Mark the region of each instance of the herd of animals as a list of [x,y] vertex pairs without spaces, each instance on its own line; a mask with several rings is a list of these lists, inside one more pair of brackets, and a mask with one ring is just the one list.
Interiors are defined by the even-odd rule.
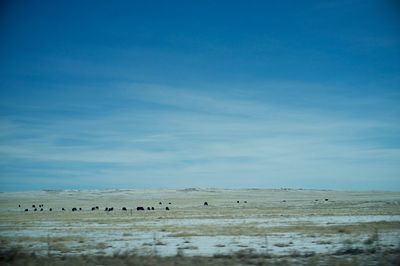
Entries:
[[[37,211],[44,211],[44,204],[40,204],[37,206],[34,204],[32,204],[32,211],[36,212]],[[145,211],[146,209],[150,211],[153,210],[154,212],[155,208],[153,207],[147,207],[139,206],[135,209],[138,211]],[[104,211],[105,211],[109,212],[114,211],[114,207],[105,207]],[[72,210],[72,212],[78,211],[82,211],[82,207],[78,208],[74,207],[70,210]],[[96,206],[91,208],[91,211],[94,211],[99,210],[99,206]],[[129,210],[125,207],[122,207],[121,209],[122,211],[126,211]],[[169,206],[165,207],[165,210],[169,211],[171,209],[168,207]],[[203,206],[208,206],[208,202],[204,202]],[[27,207],[23,210],[26,212],[30,211],[29,210]],[[61,208],[61,211],[66,211],[66,209],[65,208]],[[53,208],[49,208],[48,211],[53,211]],[[159,205],[162,205],[162,202],[159,202]],[[21,204],[19,204],[18,207],[21,208]],[[167,204],[171,205],[171,201]],[[243,201],[246,203],[247,203],[247,201]],[[239,202],[240,201],[236,202],[239,203]]]
[[[44,211],[44,204],[39,204],[37,208],[35,204],[32,204],[32,209],[34,212],[39,211]],[[135,208],[138,211],[145,211],[146,209],[149,211],[153,211],[156,209],[153,207],[147,207],[139,206]],[[109,212],[114,211],[114,207],[105,207],[104,211],[105,211]],[[74,207],[75,208],[71,208],[72,212],[78,211],[82,211],[82,207],[78,208]],[[99,206],[91,207],[91,211],[94,211],[99,210]],[[120,208],[123,212],[129,210],[125,207]],[[165,207],[165,210],[169,211],[170,210],[169,206]],[[30,210],[26,207],[23,211],[27,212]],[[207,206],[208,206],[208,202],[207,201],[202,205]],[[66,211],[66,209],[61,207],[61,211]],[[53,209],[49,207],[48,211],[53,211]],[[325,198],[324,201],[328,201],[330,199]],[[162,205],[162,202],[159,202],[159,205]],[[240,203],[239,199],[236,203]],[[282,200],[282,202],[286,202],[286,200]],[[247,201],[243,201],[243,203],[247,203]],[[17,207],[21,208],[21,204]],[[168,205],[171,205],[171,202],[169,202]],[[317,202],[318,200],[319,199],[314,200]]]

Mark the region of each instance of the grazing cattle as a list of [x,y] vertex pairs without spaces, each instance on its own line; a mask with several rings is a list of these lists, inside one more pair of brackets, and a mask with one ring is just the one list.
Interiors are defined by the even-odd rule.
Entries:
[[204,202],[204,206],[208,206],[208,202]]
[[147,210],[151,210],[151,208],[149,207],[147,207]]
[[34,211],[37,211],[37,208],[34,208]]
[[81,209],[83,208],[79,208],[79,211],[83,210]]
[[240,201],[237,201],[237,203],[240,203]]
[[97,209],[94,207],[91,208],[92,212],[93,211]]
[[154,210],[154,207],[151,207],[151,210]]
[[144,211],[145,210],[144,207],[137,207],[137,211]]
[[99,207],[98,206],[95,207],[98,211]]
[[112,207],[108,209],[109,212],[114,210],[114,208]]
[[315,199],[316,203],[318,200],[319,199]]
[[244,203],[247,203],[247,201],[244,201]]
[[32,204],[32,208],[35,208],[37,206],[33,205]]
[[20,207],[21,207],[21,205],[17,205]]
[[162,205],[162,202],[159,202],[159,205]]
[[167,203],[170,205],[171,205],[171,202]]
[[108,207],[107,208],[106,206],[105,211],[108,211]]
[[122,208],[123,211],[127,211],[127,208],[125,207]]
[[28,209],[25,209],[25,212],[28,212]]
[[281,201],[284,202],[286,202],[286,200]]
[[75,211],[77,211],[77,208],[72,208],[73,213]]
[[325,200],[326,201],[328,201],[327,197]]
[[65,208],[62,208],[62,211],[65,211]]
[[52,211],[52,208],[50,208],[49,211]]
[[167,212],[169,209],[170,211],[169,207],[166,207]]

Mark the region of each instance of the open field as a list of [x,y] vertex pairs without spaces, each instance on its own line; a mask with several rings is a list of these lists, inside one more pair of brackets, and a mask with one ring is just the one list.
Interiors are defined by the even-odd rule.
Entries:
[[[47,191],[0,193],[0,248],[3,260],[10,264],[35,254],[35,258],[41,260],[63,258],[77,260],[86,255],[93,259],[124,258],[134,259],[145,257],[157,264],[174,263],[172,258],[183,258],[189,263],[194,260],[209,264],[211,259],[222,264],[229,260],[252,258],[259,262],[272,260],[281,262],[307,264],[314,258],[316,264],[342,259],[346,262],[378,264],[395,264],[399,262],[397,255],[400,250],[400,192],[346,192],[323,190],[282,189],[278,190],[256,189],[238,190],[216,189],[184,189],[180,190],[133,190]],[[43,211],[33,211],[32,204],[44,204]],[[135,211],[137,206],[152,207],[156,210]],[[113,207],[115,211],[104,211],[105,207]],[[90,210],[95,206],[99,206],[99,210]],[[70,211],[75,207],[79,210],[74,212]],[[205,200],[210,205],[204,206]],[[138,259],[143,262],[148,260]]]

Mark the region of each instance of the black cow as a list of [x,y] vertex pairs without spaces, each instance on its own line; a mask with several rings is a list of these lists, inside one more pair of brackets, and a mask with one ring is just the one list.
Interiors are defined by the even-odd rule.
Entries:
[[204,206],[208,206],[208,202],[204,202]]
[[73,207],[75,208],[72,208],[72,210],[73,212],[78,210],[76,209],[78,208]]
[[50,208],[49,211],[52,211],[52,208]]
[[127,211],[127,208],[126,207],[122,207],[123,212],[124,211]]
[[20,207],[21,207],[21,205],[17,205]]
[[326,201],[330,200],[326,198],[325,201]]
[[107,208],[106,206],[105,211],[108,211],[108,207]]
[[151,210],[154,210],[154,207],[151,207]]
[[37,211],[37,208],[34,208],[34,211]]
[[92,212],[93,211],[97,209],[94,207],[91,208]]
[[98,206],[95,207],[98,211],[99,207]]
[[83,208],[79,208],[79,211],[83,210],[81,209]]
[[137,207],[137,211],[144,211],[145,210],[144,207]]
[[162,205],[162,202],[159,202],[159,205]]
[[62,208],[62,211],[65,211],[65,208]]
[[170,205],[171,205],[171,202],[167,203]]
[[170,211],[169,207],[166,207],[167,212],[169,209]]
[[237,201],[237,203],[240,203],[240,201]]
[[150,207],[147,207],[147,210],[151,210]]
[[244,203],[247,203],[247,201],[244,201]]
[[33,205],[32,204],[32,208],[35,208],[37,206]]
[[114,210],[114,208],[112,207],[108,209],[109,212]]
[[25,212],[28,212],[28,209],[25,209]]

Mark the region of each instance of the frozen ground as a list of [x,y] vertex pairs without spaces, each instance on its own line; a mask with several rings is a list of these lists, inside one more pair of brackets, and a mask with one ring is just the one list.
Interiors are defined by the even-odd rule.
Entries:
[[[140,254],[154,254],[165,256],[180,254],[209,256],[247,250],[258,253],[275,255],[306,254],[336,254],[348,249],[371,250],[394,249],[400,247],[400,193],[388,192],[350,192],[307,190],[260,190],[187,189],[183,190],[131,190],[75,191],[41,191],[18,193],[0,193],[0,233],[1,249],[6,250],[14,247],[38,254],[103,254],[108,255],[134,251]],[[136,211],[136,206],[155,207],[154,211]],[[33,211],[32,204],[44,204],[43,211]],[[114,207],[114,211],[110,212],[103,211],[105,207]],[[71,212],[73,207],[82,208],[82,211]],[[99,206],[99,210],[91,211],[93,206]],[[128,211],[121,211],[122,207],[126,207]],[[210,205],[204,206],[205,200]],[[170,210],[165,210],[166,205]]]

